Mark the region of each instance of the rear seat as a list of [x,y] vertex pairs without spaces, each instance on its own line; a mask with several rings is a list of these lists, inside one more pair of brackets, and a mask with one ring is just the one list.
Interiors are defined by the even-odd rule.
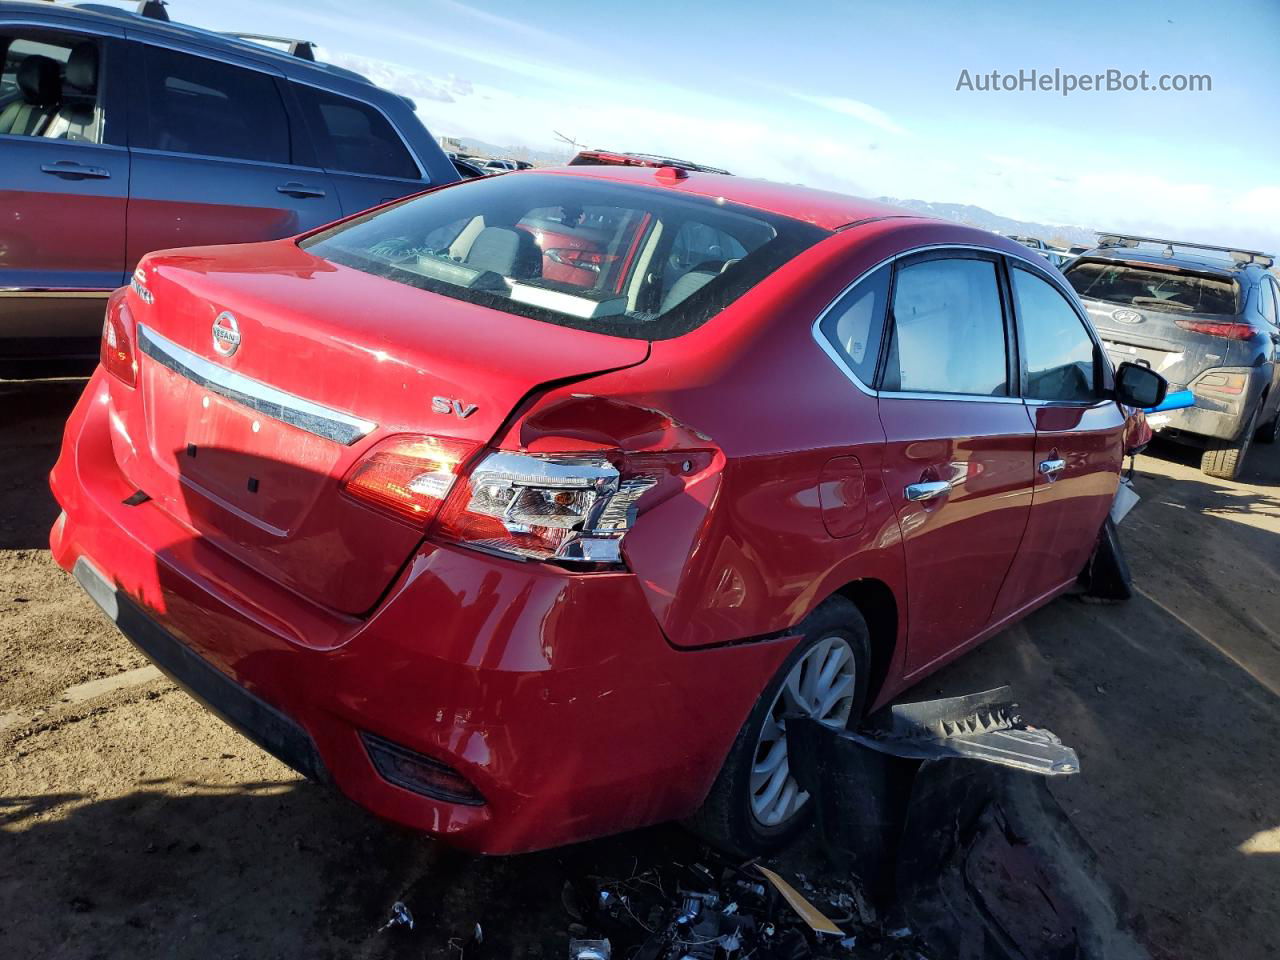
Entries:
[[56,112],[61,96],[61,82],[59,63],[51,58],[33,53],[23,60],[17,69],[17,82],[23,99],[8,104],[0,114],[0,134],[39,136],[43,134]]

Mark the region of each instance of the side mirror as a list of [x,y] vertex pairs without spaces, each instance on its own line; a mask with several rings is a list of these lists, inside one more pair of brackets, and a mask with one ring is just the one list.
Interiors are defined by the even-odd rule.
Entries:
[[1115,398],[1121,404],[1142,409],[1156,407],[1165,399],[1168,389],[1168,382],[1164,377],[1146,367],[1130,362],[1123,362],[1115,373]]

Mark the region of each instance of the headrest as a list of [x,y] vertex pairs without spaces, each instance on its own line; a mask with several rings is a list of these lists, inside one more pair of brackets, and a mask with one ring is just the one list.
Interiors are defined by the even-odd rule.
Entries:
[[45,56],[32,54],[27,56],[21,63],[17,72],[17,81],[25,102],[36,106],[53,106],[60,100],[61,85],[59,66],[55,60]]
[[98,51],[95,43],[87,41],[75,46],[70,52],[66,65],[65,75],[66,83],[81,93],[89,94],[96,91],[98,71]]

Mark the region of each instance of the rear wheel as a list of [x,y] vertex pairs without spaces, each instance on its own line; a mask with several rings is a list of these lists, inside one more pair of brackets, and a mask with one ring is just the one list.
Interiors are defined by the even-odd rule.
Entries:
[[784,717],[800,714],[843,729],[859,722],[865,709],[870,658],[869,634],[865,621],[852,603],[838,596],[825,602],[800,625],[805,637],[787,659],[756,704],[738,736],[705,803],[688,825],[717,847],[744,857],[767,853],[784,846],[800,832],[808,821],[811,804],[789,769]]
[[1241,469],[1255,433],[1258,413],[1256,408],[1246,426],[1236,441],[1210,440],[1201,457],[1201,469],[1204,474],[1219,479],[1236,480]]

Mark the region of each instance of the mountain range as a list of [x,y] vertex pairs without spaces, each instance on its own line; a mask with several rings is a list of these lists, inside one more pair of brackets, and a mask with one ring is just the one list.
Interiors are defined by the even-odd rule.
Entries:
[[1004,234],[1033,236],[1055,245],[1066,246],[1081,244],[1092,247],[1096,242],[1096,231],[1086,227],[1065,225],[1053,225],[1007,218],[977,206],[966,204],[928,202],[912,199],[880,197],[879,201],[922,214]]

